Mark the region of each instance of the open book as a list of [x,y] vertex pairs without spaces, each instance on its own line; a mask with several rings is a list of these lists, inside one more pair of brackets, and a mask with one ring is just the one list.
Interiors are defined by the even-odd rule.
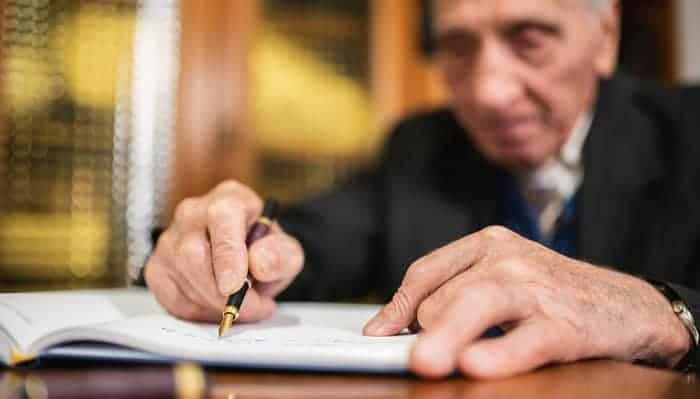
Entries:
[[362,326],[379,310],[375,305],[363,305],[310,303],[282,303],[273,317],[260,323],[236,324],[222,339],[217,336],[218,325],[188,322],[172,317],[163,310],[146,289],[129,289],[0,294],[0,362],[13,366],[36,358],[77,358],[128,361],[193,361],[209,365],[236,367],[333,371],[400,372],[407,370],[408,351],[416,336],[368,337],[361,335]]

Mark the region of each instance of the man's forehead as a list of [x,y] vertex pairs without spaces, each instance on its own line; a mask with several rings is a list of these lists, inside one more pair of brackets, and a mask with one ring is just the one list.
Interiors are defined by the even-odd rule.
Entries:
[[450,6],[451,7],[463,5],[468,6],[494,6],[505,9],[516,9],[520,7],[553,7],[557,8],[578,7],[586,4],[588,0],[432,0],[433,5],[440,7]]
[[441,24],[456,25],[478,23],[483,19],[489,20],[493,19],[504,20],[527,18],[558,19],[568,12],[580,10],[587,0],[433,0],[434,8],[439,28]]

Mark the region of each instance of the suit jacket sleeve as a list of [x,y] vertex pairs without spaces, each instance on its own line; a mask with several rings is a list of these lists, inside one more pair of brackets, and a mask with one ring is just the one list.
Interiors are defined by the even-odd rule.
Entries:
[[351,299],[367,295],[371,289],[373,278],[373,266],[379,264],[378,259],[381,247],[378,223],[377,197],[378,171],[371,171],[355,176],[337,188],[281,212],[279,222],[285,231],[300,241],[305,251],[305,262],[303,270],[295,280],[280,296],[280,300],[311,300],[322,301]]

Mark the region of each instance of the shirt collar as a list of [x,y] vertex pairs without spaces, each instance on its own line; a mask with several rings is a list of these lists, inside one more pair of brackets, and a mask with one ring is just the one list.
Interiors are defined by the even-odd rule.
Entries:
[[561,199],[568,199],[577,191],[582,181],[584,169],[582,158],[583,145],[589,133],[592,122],[592,113],[589,111],[582,114],[576,122],[569,136],[557,155],[557,156],[535,170],[520,175],[518,179],[523,190],[536,189],[553,190]]
[[559,160],[567,166],[571,168],[582,167],[582,152],[584,143],[590,129],[592,122],[592,113],[589,111],[580,116],[575,124],[569,137],[561,149],[559,156]]

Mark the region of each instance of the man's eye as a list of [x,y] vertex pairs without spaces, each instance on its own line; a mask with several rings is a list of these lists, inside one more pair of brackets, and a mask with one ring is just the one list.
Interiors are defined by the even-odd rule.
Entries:
[[552,45],[552,35],[545,31],[534,27],[526,27],[511,32],[510,40],[515,51],[521,55],[528,58],[539,58],[545,56],[549,47]]
[[537,48],[541,46],[544,40],[542,36],[536,32],[528,31],[519,34],[516,38],[516,44],[521,48],[526,49]]
[[474,42],[468,38],[457,36],[448,36],[437,41],[437,51],[445,56],[452,58],[468,58],[474,50]]

